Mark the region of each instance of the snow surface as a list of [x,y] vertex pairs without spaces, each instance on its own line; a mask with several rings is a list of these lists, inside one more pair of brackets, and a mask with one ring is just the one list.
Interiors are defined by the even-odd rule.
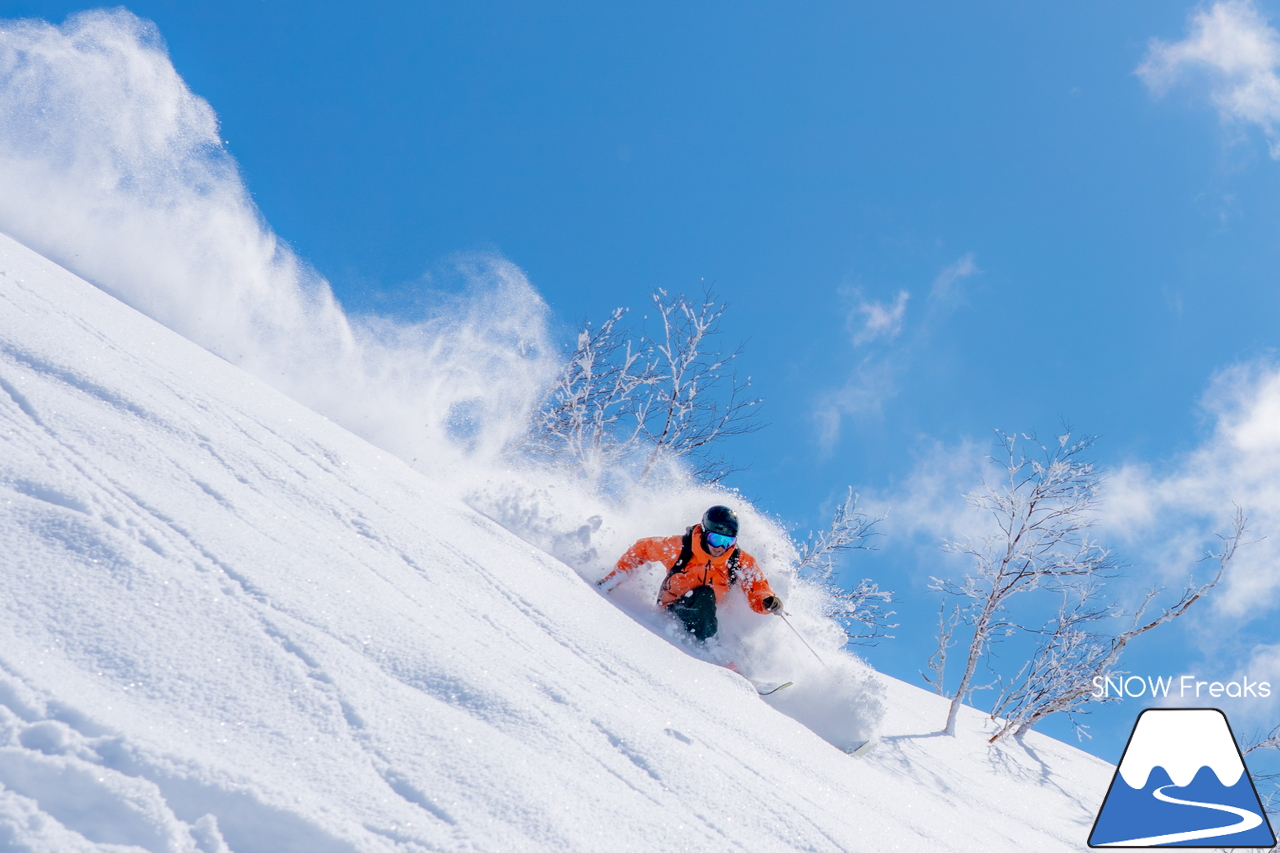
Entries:
[[[963,710],[955,739],[938,735],[947,707],[941,698],[887,677],[862,681],[869,709],[883,707],[878,747],[860,759],[843,753],[825,715],[825,740],[800,723],[802,684],[763,701],[740,676],[692,656],[628,612],[642,606],[642,588],[616,606],[565,564],[466,505],[437,482],[11,240],[0,236],[0,805],[0,850],[284,853],[356,851],[851,850],[1081,850],[1112,775],[1111,765],[1042,735],[988,747],[994,725],[976,710]],[[778,642],[772,657],[808,674],[807,651]],[[842,736],[852,738],[877,722],[859,710]]]

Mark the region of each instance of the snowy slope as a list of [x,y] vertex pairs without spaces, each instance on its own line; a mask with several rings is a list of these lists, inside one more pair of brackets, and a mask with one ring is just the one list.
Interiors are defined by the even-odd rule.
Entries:
[[238,853],[464,850],[920,850],[1081,850],[1112,773],[1107,764],[1043,736],[989,749],[982,714],[962,713],[958,739],[935,735],[946,714],[941,699],[888,678],[880,747],[860,760],[850,757],[764,702],[737,676],[683,653],[600,596],[572,570],[458,502],[426,477],[21,246],[0,238],[0,851],[234,851]]

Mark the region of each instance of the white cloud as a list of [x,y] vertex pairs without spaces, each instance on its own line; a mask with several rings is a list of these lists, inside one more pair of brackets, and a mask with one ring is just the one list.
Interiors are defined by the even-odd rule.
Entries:
[[839,440],[843,418],[848,417],[880,416],[883,402],[897,393],[894,378],[895,369],[892,363],[884,360],[868,358],[859,363],[839,390],[825,395],[815,414],[819,432],[818,439],[823,452],[830,452]]
[[[843,386],[838,391],[824,394],[814,413],[820,448],[829,453],[838,442],[845,417],[880,416],[884,401],[897,394],[897,377],[910,368],[918,352],[927,345],[931,328],[955,304],[946,297],[953,295],[956,282],[980,272],[972,254],[968,253],[942,269],[933,282],[924,317],[904,344],[861,358],[852,368]],[[861,300],[847,317],[853,344],[859,346],[874,341],[894,341],[906,330],[906,307],[911,295],[902,289],[892,303]]]
[[[1272,699],[1237,700],[1230,705],[1232,718],[1270,729],[1280,706],[1280,646],[1273,628],[1275,608],[1280,607],[1280,362],[1261,360],[1233,366],[1215,376],[1200,403],[1213,428],[1200,444],[1182,455],[1152,463],[1132,463],[1104,473],[1102,501],[1093,535],[1128,565],[1125,576],[1110,582],[1109,589],[1123,606],[1132,608],[1151,587],[1163,587],[1149,615],[1172,602],[1192,578],[1201,583],[1217,571],[1217,561],[1203,560],[1206,550],[1222,545],[1214,533],[1228,531],[1237,504],[1250,518],[1248,544],[1240,548],[1221,585],[1193,607],[1175,629],[1160,628],[1145,644],[1147,659],[1165,675],[1192,674],[1208,680],[1269,680],[1273,690]],[[863,488],[863,508],[874,514],[890,512],[881,529],[889,548],[915,549],[916,581],[927,575],[959,577],[972,568],[964,559],[939,552],[941,539],[979,538],[991,530],[992,517],[967,505],[961,496],[997,473],[986,457],[991,450],[975,440],[952,445],[934,443],[925,447],[901,485],[881,493]],[[1149,645],[1168,641],[1168,648]]]
[[[1183,588],[1192,572],[1199,580],[1207,579],[1216,568],[1216,561],[1203,561],[1206,551],[1222,545],[1215,534],[1228,532],[1237,505],[1249,516],[1249,532],[1223,582],[1196,611],[1234,624],[1263,616],[1280,605],[1280,363],[1262,360],[1233,366],[1217,373],[1200,403],[1214,427],[1198,448],[1156,464],[1135,462],[1104,472],[1102,499],[1095,535],[1132,567],[1128,573],[1135,587],[1163,586],[1171,590]],[[892,507],[898,533],[937,542],[943,538],[959,539],[979,533],[985,522],[959,499],[992,472],[985,448],[970,440],[955,446],[935,445],[922,454],[901,487],[891,495],[867,498]]]
[[909,293],[903,290],[898,293],[896,300],[892,303],[862,301],[850,314],[849,321],[850,326],[859,326],[853,337],[854,344],[859,345],[880,339],[894,340],[902,331]]
[[865,506],[875,514],[890,513],[884,528],[887,536],[911,538],[923,543],[931,554],[938,554],[942,539],[958,541],[967,538],[980,538],[989,529],[989,516],[973,508],[963,499],[963,495],[976,489],[991,472],[989,448],[967,438],[953,447],[936,442],[929,445],[920,453],[909,475],[894,492],[883,494],[867,492]]
[[[1201,404],[1215,420],[1215,429],[1200,447],[1177,459],[1158,473],[1149,466],[1133,464],[1123,467],[1109,479],[1105,523],[1112,536],[1127,541],[1126,550],[1140,559],[1142,570],[1168,582],[1182,575],[1215,542],[1214,532],[1226,530],[1235,505],[1241,506],[1250,518],[1251,539],[1260,540],[1240,550],[1222,587],[1213,593],[1212,607],[1219,615],[1235,619],[1257,615],[1275,606],[1280,593],[1280,366],[1265,360],[1231,367],[1217,374]],[[1203,575],[1211,569],[1207,565],[1198,571]]]
[[1235,722],[1265,730],[1274,725],[1280,700],[1280,645],[1274,644],[1274,611],[1280,604],[1280,363],[1259,360],[1226,368],[1214,378],[1200,404],[1213,423],[1212,432],[1193,450],[1158,465],[1127,464],[1108,478],[1101,537],[1116,546],[1132,565],[1128,575],[1134,584],[1163,586],[1173,591],[1183,588],[1191,571],[1202,582],[1218,569],[1214,559],[1201,562],[1207,549],[1222,545],[1214,534],[1227,531],[1236,504],[1249,516],[1249,544],[1239,549],[1221,585],[1187,615],[1191,656],[1176,665],[1180,670],[1213,680],[1269,680],[1273,690],[1272,699],[1239,700],[1224,704]]
[[1280,158],[1280,137],[1275,126],[1280,122],[1280,78],[1276,74],[1280,61],[1280,33],[1273,29],[1251,0],[1227,0],[1191,14],[1188,37],[1174,44],[1153,39],[1146,57],[1136,72],[1156,95],[1162,95],[1195,70],[1206,72],[1212,84],[1211,97],[1224,120],[1258,124],[1268,136],[1272,158]]
[[943,269],[934,281],[930,294],[930,299],[937,299],[944,298],[952,293],[952,287],[956,282],[981,272],[975,263],[973,253],[968,253]]

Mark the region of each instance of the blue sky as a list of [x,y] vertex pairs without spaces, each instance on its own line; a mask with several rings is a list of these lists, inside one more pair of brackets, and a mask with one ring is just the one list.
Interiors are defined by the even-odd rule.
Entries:
[[[219,115],[223,135],[266,222],[330,282],[347,310],[418,317],[436,291],[457,286],[449,269],[459,253],[496,252],[522,268],[550,306],[562,335],[620,305],[641,312],[653,287],[696,293],[706,281],[728,302],[725,343],[746,342],[740,366],[764,401],[766,428],[727,449],[749,467],[731,483],[803,531],[818,524],[848,484],[892,512],[884,548],[850,568],[901,592],[899,639],[867,654],[875,665],[911,681],[929,653],[936,595],[927,590],[939,527],[902,517],[941,500],[919,484],[932,472],[957,509],[976,469],[961,462],[985,451],[992,429],[1053,431],[1061,419],[1100,437],[1097,460],[1146,484],[1124,493],[1168,494],[1212,447],[1232,413],[1257,410],[1280,328],[1280,164],[1269,155],[1271,53],[1230,66],[1234,42],[1217,53],[1165,53],[1154,43],[1195,45],[1197,6],[1150,2],[1049,4],[649,3],[338,3],[235,0],[213,4],[134,2],[129,10],[156,23],[180,75]],[[1263,608],[1218,610],[1131,655],[1133,671],[1246,667],[1277,640],[1267,624],[1278,582],[1254,591]],[[1162,538],[1160,522],[1146,518],[1141,535],[1115,525],[1108,531],[1141,580],[1177,578],[1149,544]],[[1117,710],[1089,748],[1114,761],[1136,708]],[[1266,47],[1270,5],[1235,3],[1222,8]],[[1204,538],[1231,503],[1216,485],[1190,510]],[[10,1],[2,14],[60,21],[83,5]],[[1252,366],[1236,402],[1205,410],[1199,401],[1231,396],[1221,376],[1235,365]],[[1253,103],[1229,99],[1252,74],[1263,82]],[[1206,653],[1204,635],[1229,628],[1240,637]],[[1167,74],[1136,73],[1163,55]],[[1246,489],[1243,504],[1272,499]]]

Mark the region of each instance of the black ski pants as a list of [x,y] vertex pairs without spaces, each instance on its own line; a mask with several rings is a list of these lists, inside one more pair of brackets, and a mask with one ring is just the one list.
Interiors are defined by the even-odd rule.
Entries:
[[668,605],[667,609],[683,623],[684,628],[698,640],[703,641],[715,635],[718,629],[716,610],[716,599],[714,591],[710,586],[704,585],[688,591],[680,598]]

